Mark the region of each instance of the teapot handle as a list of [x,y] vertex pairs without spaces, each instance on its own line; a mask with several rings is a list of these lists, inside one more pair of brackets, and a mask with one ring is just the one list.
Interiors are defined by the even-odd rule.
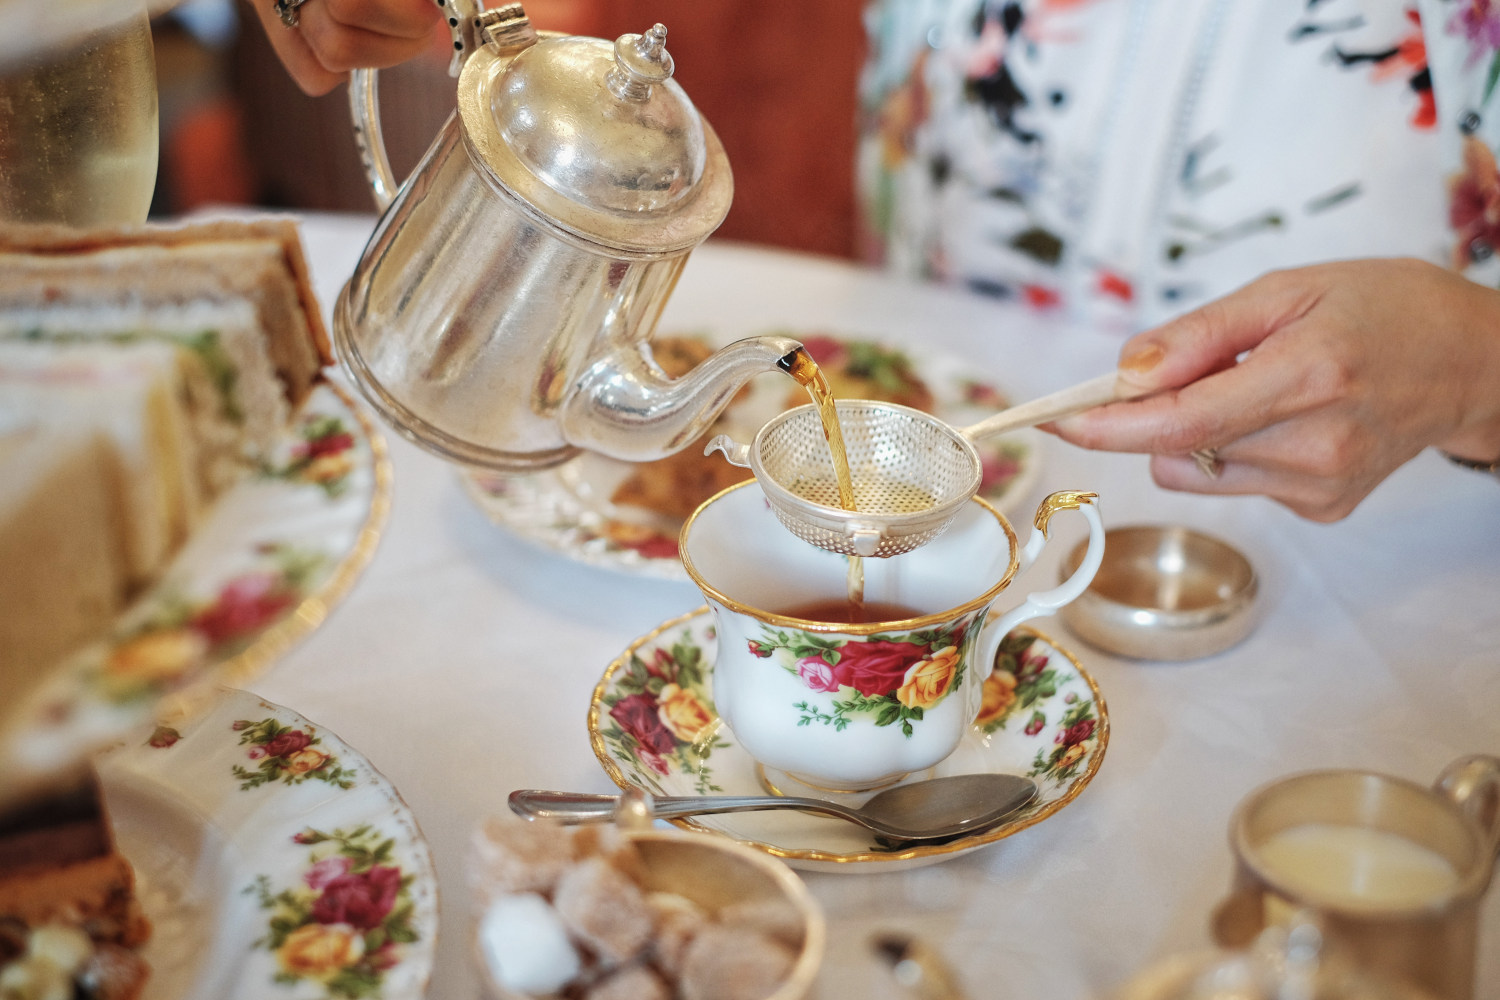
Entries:
[[[394,176],[384,144],[380,120],[377,70],[361,68],[351,71],[348,91],[354,136],[361,163],[378,209],[382,213],[394,199],[400,185]],[[529,30],[529,23],[520,3],[510,3],[490,11],[481,10],[480,0],[434,0],[444,16],[452,37],[453,54],[448,69],[449,76],[457,77],[469,56],[488,32],[482,29]]]

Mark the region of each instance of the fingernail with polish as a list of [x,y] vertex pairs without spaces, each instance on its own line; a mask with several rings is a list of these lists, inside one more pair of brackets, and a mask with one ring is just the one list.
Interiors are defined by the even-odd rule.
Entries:
[[1165,352],[1161,345],[1157,343],[1151,342],[1131,348],[1120,359],[1118,368],[1135,373],[1144,373],[1156,367],[1164,357]]

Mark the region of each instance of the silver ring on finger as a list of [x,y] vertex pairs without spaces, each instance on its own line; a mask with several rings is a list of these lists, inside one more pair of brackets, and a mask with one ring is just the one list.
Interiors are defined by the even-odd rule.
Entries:
[[273,0],[273,10],[287,28],[297,28],[300,21],[299,8],[308,0]]
[[1225,465],[1216,448],[1207,447],[1193,450],[1190,455],[1201,472],[1209,479],[1218,479]]

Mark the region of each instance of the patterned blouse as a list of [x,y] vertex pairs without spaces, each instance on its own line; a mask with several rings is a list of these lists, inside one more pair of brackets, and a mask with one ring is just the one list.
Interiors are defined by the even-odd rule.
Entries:
[[1451,266],[1490,286],[1500,284],[1500,180],[1493,151],[1500,143],[1500,0],[872,0],[866,14],[871,52],[861,84],[862,127],[858,164],[865,257],[911,275],[954,283],[1130,332],[1219,296],[1274,268],[1345,258],[1412,255]]

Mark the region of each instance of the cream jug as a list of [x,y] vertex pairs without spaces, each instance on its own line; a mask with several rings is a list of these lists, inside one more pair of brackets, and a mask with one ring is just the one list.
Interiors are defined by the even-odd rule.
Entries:
[[375,74],[357,70],[349,86],[355,127],[378,206],[384,213],[334,308],[334,337],[341,360],[372,405],[403,434],[438,454],[465,464],[518,473],[551,467],[586,449],[626,460],[651,460],[681,449],[701,435],[742,385],[755,374],[788,367],[799,343],[784,337],[750,338],[725,347],[678,380],[667,377],[651,357],[648,340],[690,253],[721,223],[730,206],[733,179],[720,141],[675,81],[662,25],[614,41],[536,32],[519,3],[480,12],[474,0],[439,0],[453,34],[458,105],[410,177],[396,187],[380,138]]
[[1453,761],[1430,788],[1392,776],[1353,770],[1312,771],[1289,776],[1256,790],[1238,807],[1230,828],[1237,862],[1233,891],[1214,915],[1214,933],[1220,944],[1236,947],[1296,912],[1315,913],[1326,941],[1369,970],[1417,987],[1443,1000],[1471,1000],[1478,947],[1480,904],[1490,882],[1500,838],[1500,758],[1480,754]]

